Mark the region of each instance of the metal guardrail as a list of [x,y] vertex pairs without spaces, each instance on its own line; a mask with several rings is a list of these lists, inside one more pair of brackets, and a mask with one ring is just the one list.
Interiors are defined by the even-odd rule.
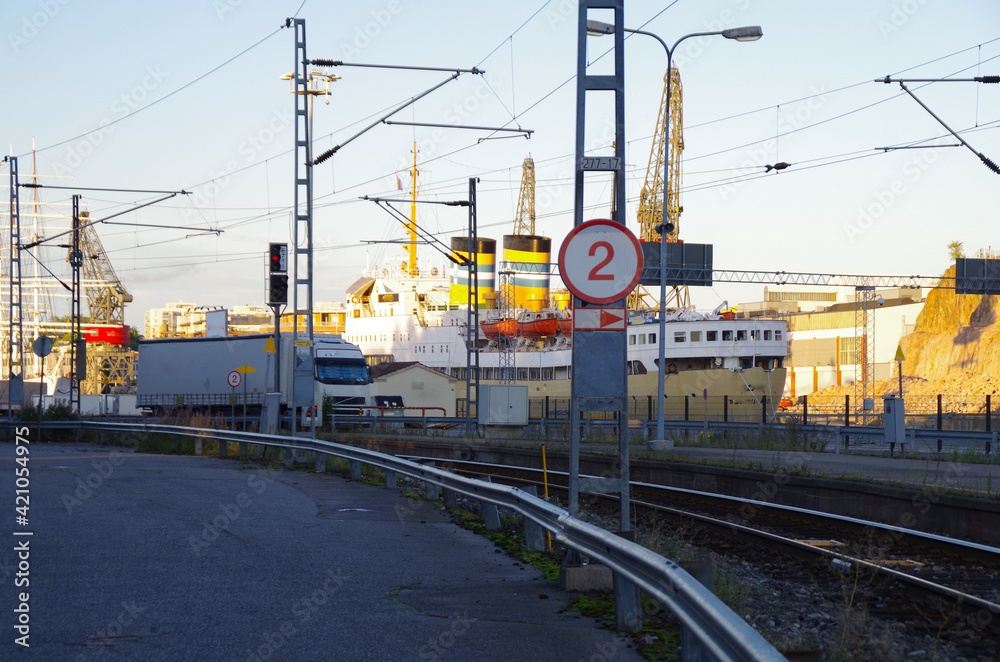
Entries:
[[618,586],[625,582],[644,591],[668,607],[714,660],[751,661],[786,660],[777,650],[710,591],[674,562],[626,539],[570,516],[567,511],[517,488],[459,476],[448,471],[369,450],[316,439],[164,425],[144,425],[82,421],[46,422],[44,427],[144,434],[156,433],[247,444],[254,444],[315,452],[381,468],[389,475],[402,474],[474,499],[511,509],[551,532],[559,542],[611,568]]

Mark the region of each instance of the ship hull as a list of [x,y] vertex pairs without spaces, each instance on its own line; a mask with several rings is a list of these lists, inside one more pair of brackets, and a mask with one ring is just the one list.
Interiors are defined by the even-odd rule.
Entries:
[[[770,417],[777,409],[785,383],[786,368],[769,369],[751,368],[740,372],[723,369],[690,370],[666,375],[664,382],[665,402],[664,411],[666,420],[699,420],[760,421],[763,407]],[[629,375],[627,379],[630,419],[656,419],[657,373],[649,373],[642,375]],[[529,400],[548,400],[550,411],[566,412],[571,394],[571,380],[516,381],[527,387]],[[465,381],[456,383],[456,393],[463,398],[465,391]],[[501,383],[495,380],[480,380],[480,387]],[[544,402],[534,404],[533,412],[544,412]]]

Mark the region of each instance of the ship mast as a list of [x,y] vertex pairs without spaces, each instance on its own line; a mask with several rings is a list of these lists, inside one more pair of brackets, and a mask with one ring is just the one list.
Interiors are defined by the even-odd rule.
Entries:
[[417,266],[416,243],[417,238],[416,233],[416,210],[417,176],[418,173],[416,161],[418,153],[414,139],[412,152],[413,156],[413,164],[411,174],[411,200],[410,221],[408,225],[409,235],[409,241],[407,245],[408,255],[407,272],[409,276],[414,277],[418,276],[419,271]]

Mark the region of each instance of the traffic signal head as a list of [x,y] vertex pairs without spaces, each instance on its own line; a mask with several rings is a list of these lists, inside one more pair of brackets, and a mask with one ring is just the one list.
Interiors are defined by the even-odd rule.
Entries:
[[284,274],[276,274],[272,273],[269,277],[268,300],[268,304],[287,304],[288,276]]
[[269,246],[269,273],[285,273],[287,270],[287,244],[277,243],[271,243]]

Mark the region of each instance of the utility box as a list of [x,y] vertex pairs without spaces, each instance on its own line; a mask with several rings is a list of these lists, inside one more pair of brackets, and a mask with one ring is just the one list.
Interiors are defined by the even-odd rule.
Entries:
[[891,444],[898,443],[902,444],[906,441],[905,428],[905,409],[903,399],[898,397],[884,397],[884,411],[883,422],[885,441]]
[[482,387],[478,405],[478,423],[482,425],[498,425],[521,426],[527,425],[528,419],[528,387],[519,385],[488,385]]

